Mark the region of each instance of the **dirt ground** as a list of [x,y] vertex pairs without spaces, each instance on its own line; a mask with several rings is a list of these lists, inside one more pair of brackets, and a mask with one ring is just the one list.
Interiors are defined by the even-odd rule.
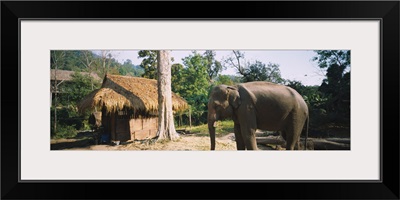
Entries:
[[[91,139],[90,134],[87,133],[85,137],[80,137],[72,139],[51,139],[51,150],[96,150],[100,151],[117,150],[157,150],[180,151],[206,151],[210,150],[210,137],[203,134],[193,134],[179,135],[181,136],[178,140],[174,141],[167,141],[155,142],[154,140],[136,141],[133,142],[131,141],[126,142],[119,145],[110,145],[106,144],[94,145],[93,139]],[[225,151],[236,151],[236,144],[234,140],[234,133],[230,133],[221,137],[216,136],[216,150]],[[273,150],[273,148],[266,145],[259,145],[259,150]]]
[[[118,150],[122,151],[129,150],[172,151],[210,151],[210,139],[208,133],[204,133],[203,131],[189,134],[181,134],[179,139],[175,141],[157,141],[153,140],[133,141],[129,141],[118,145],[110,144],[105,144],[95,145],[92,131],[80,132],[76,137],[68,139],[51,139],[51,150],[95,150],[99,151]],[[344,130],[332,131],[317,135],[316,134],[309,136],[307,149],[312,150],[350,150],[350,136],[348,131]],[[281,146],[285,146],[281,139],[279,141],[279,136],[267,135],[263,132],[259,131],[256,134],[258,146],[258,150],[285,150]],[[226,132],[221,134],[216,134],[216,151],[236,151],[236,145],[234,133]],[[326,135],[329,137],[321,137],[318,135]],[[302,139],[300,146],[302,147],[304,140]]]

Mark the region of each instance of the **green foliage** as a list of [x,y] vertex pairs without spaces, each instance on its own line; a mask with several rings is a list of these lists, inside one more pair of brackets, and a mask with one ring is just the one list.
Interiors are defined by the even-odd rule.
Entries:
[[328,122],[340,124],[346,126],[350,126],[350,65],[350,50],[325,50],[323,51],[314,51],[318,54],[312,59],[317,62],[320,68],[326,69],[326,77],[323,82],[319,88],[321,95],[325,100],[325,102],[321,104],[320,109],[325,112],[325,117],[329,119],[324,121]]
[[283,83],[284,79],[281,76],[278,64],[271,63],[265,64],[260,61],[250,62],[245,60],[245,56],[243,52],[234,50],[233,55],[227,58],[224,62],[227,67],[235,68],[237,71],[237,73],[241,75],[241,82],[263,81],[267,81],[277,83]]
[[171,69],[171,89],[173,92],[178,94],[184,90],[185,81],[184,72],[185,71],[184,66],[178,63],[174,64],[172,64]]
[[72,138],[76,136],[77,135],[77,131],[75,127],[73,126],[64,125],[62,124],[57,128],[57,132],[53,135],[53,138],[57,139],[62,138]]
[[72,76],[72,80],[68,82],[60,84],[60,90],[63,92],[59,95],[60,97],[60,104],[65,105],[75,105],[87,95],[94,90],[99,88],[101,86],[99,81],[95,80],[92,76],[87,75],[83,75],[79,72],[75,72]]
[[[217,66],[216,61],[210,58],[213,56],[211,51],[207,51],[206,54],[202,55],[194,51],[191,55],[188,56],[183,59],[183,65],[179,64],[174,64],[171,66],[172,74],[172,91],[182,97],[187,101],[190,106],[192,118],[192,124],[201,124],[206,122],[207,118],[206,111],[207,111],[208,95],[211,86],[209,81],[210,75],[210,62],[213,63],[211,66],[215,70],[213,76],[217,76],[217,74],[220,71],[213,67]],[[185,118],[187,118],[187,114],[185,114]]]
[[63,51],[57,51],[51,50],[53,51],[50,51],[50,64],[51,69],[61,69],[64,65],[65,56],[65,52]]
[[218,75],[217,79],[215,83],[215,85],[222,85],[220,84],[229,85],[234,85],[235,83],[232,76],[226,75]]
[[135,66],[130,59],[128,59],[123,63],[119,69],[119,74],[121,75],[134,76],[138,77],[143,75],[144,73],[144,69],[139,66]]
[[328,99],[326,103],[325,108],[330,114],[337,117],[332,121],[349,123],[350,117],[350,70],[346,69],[350,67],[350,51],[337,50],[333,51],[316,51],[318,56],[314,57],[314,60],[318,61],[319,66],[322,68],[327,68],[326,79],[324,79],[319,89]]
[[146,78],[153,79],[157,79],[157,51],[153,50],[140,50],[138,53],[138,58],[143,58],[143,59],[140,65],[144,70],[144,72],[141,76]]
[[191,108],[191,112],[194,120],[193,123],[195,124],[204,123],[206,120],[205,112],[207,109],[208,96],[209,84],[207,70],[207,59],[201,55],[194,51],[193,54],[188,56],[183,59],[184,64],[186,67],[182,72],[182,83],[180,89],[176,92],[180,95],[187,101]]
[[309,109],[310,117],[310,129],[316,129],[321,126],[328,122],[326,110],[324,109],[327,99],[319,90],[319,86],[304,86],[301,82],[297,81],[287,80],[285,84],[286,85],[296,90],[303,98],[307,104]]
[[204,54],[203,55],[205,59],[207,72],[208,76],[208,80],[210,81],[217,77],[218,74],[222,71],[224,67],[223,66],[219,61],[215,60],[215,55],[216,55],[215,51],[210,50],[206,50]]
[[[57,130],[58,131],[54,132],[54,113],[55,107],[51,107],[50,111],[51,129],[51,136],[54,137],[60,138],[64,135],[71,135],[76,134],[77,130],[81,130],[85,128],[83,122],[83,118],[87,118],[88,114],[79,114],[75,106],[70,105],[70,106],[57,107]],[[68,130],[70,133],[65,132]],[[59,133],[62,132],[64,133]]]
[[261,81],[265,81],[277,83],[281,83],[284,81],[280,74],[279,65],[277,64],[270,63],[267,65],[259,61],[255,61],[255,62],[251,64],[246,68],[244,69],[244,73],[242,78],[242,82]]
[[[64,70],[95,73],[100,77],[104,77],[105,73],[114,74],[120,74],[120,70],[124,72],[123,66],[116,59],[112,57],[111,53],[109,51],[105,51],[104,55],[96,55],[93,51],[83,50],[53,50],[50,52],[51,56],[51,69],[55,69],[57,65],[57,69]],[[131,70],[129,69],[125,69],[129,72]]]
[[[57,105],[52,105],[50,114],[51,118],[51,133],[52,137],[66,137],[75,134],[77,130],[87,129],[88,127],[85,122],[89,115],[89,113],[81,114],[77,112],[76,104],[92,91],[99,88],[101,85],[99,80],[95,80],[92,76],[80,74],[83,72],[97,73],[102,78],[106,73],[110,74],[136,76],[140,76],[145,72],[141,67],[133,65],[131,60],[127,60],[122,64],[117,61],[113,56],[110,51],[101,51],[101,55],[97,55],[93,51],[83,50],[51,50],[50,55],[51,69],[70,70],[75,72],[72,76],[72,80],[59,83],[58,90],[57,99],[53,99],[53,104],[57,101]],[[57,132],[54,131],[54,106],[57,106]]]
[[319,67],[322,68],[327,68],[331,66],[333,64],[337,64],[344,67],[345,68],[350,67],[350,58],[351,58],[349,50],[318,50],[313,52],[317,52],[317,56],[313,57],[312,61],[317,61]]

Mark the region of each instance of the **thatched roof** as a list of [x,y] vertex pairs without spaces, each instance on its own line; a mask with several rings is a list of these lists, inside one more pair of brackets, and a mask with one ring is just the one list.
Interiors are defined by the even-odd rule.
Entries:
[[[68,81],[72,80],[72,74],[76,73],[73,71],[63,70],[59,70],[51,69],[50,74],[50,79],[53,80],[57,79],[59,81],[63,81],[61,80]],[[101,80],[101,78],[95,73],[90,73],[90,77],[91,76],[96,80]],[[89,75],[89,73],[87,72],[79,72],[80,74],[85,75]]]
[[[153,115],[156,115],[158,111],[158,93],[157,82],[156,80],[137,77],[113,75],[106,75],[101,88],[92,92],[83,99],[78,105],[78,109],[82,112],[88,109],[94,110],[94,108],[105,109],[109,113],[124,110],[128,110],[141,113],[145,113]],[[173,93],[172,94],[173,111],[177,112],[186,110],[188,106],[187,102],[182,98]]]

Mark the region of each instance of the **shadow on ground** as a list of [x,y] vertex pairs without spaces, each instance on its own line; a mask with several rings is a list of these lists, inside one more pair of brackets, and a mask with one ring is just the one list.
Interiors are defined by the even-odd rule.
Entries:
[[72,141],[61,142],[53,144],[51,144],[51,150],[61,150],[73,148],[85,148],[90,146],[94,144],[93,140],[91,139],[81,139],[83,140],[78,140],[71,142]]
[[89,131],[85,131],[83,132],[79,132],[76,136],[72,138],[68,138],[63,140],[59,140],[56,142],[51,141],[51,150],[61,150],[75,148],[87,148],[92,145],[94,145],[93,134],[93,133]]

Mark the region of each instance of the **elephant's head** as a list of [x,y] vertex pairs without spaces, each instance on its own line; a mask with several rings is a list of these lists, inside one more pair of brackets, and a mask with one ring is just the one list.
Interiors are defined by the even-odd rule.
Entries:
[[239,107],[241,102],[240,97],[237,86],[220,85],[215,87],[214,87],[210,95],[208,105],[208,126],[210,135],[211,143],[211,150],[215,150],[215,125],[214,125],[217,120],[223,120],[221,119],[231,118],[233,115],[233,111]]

